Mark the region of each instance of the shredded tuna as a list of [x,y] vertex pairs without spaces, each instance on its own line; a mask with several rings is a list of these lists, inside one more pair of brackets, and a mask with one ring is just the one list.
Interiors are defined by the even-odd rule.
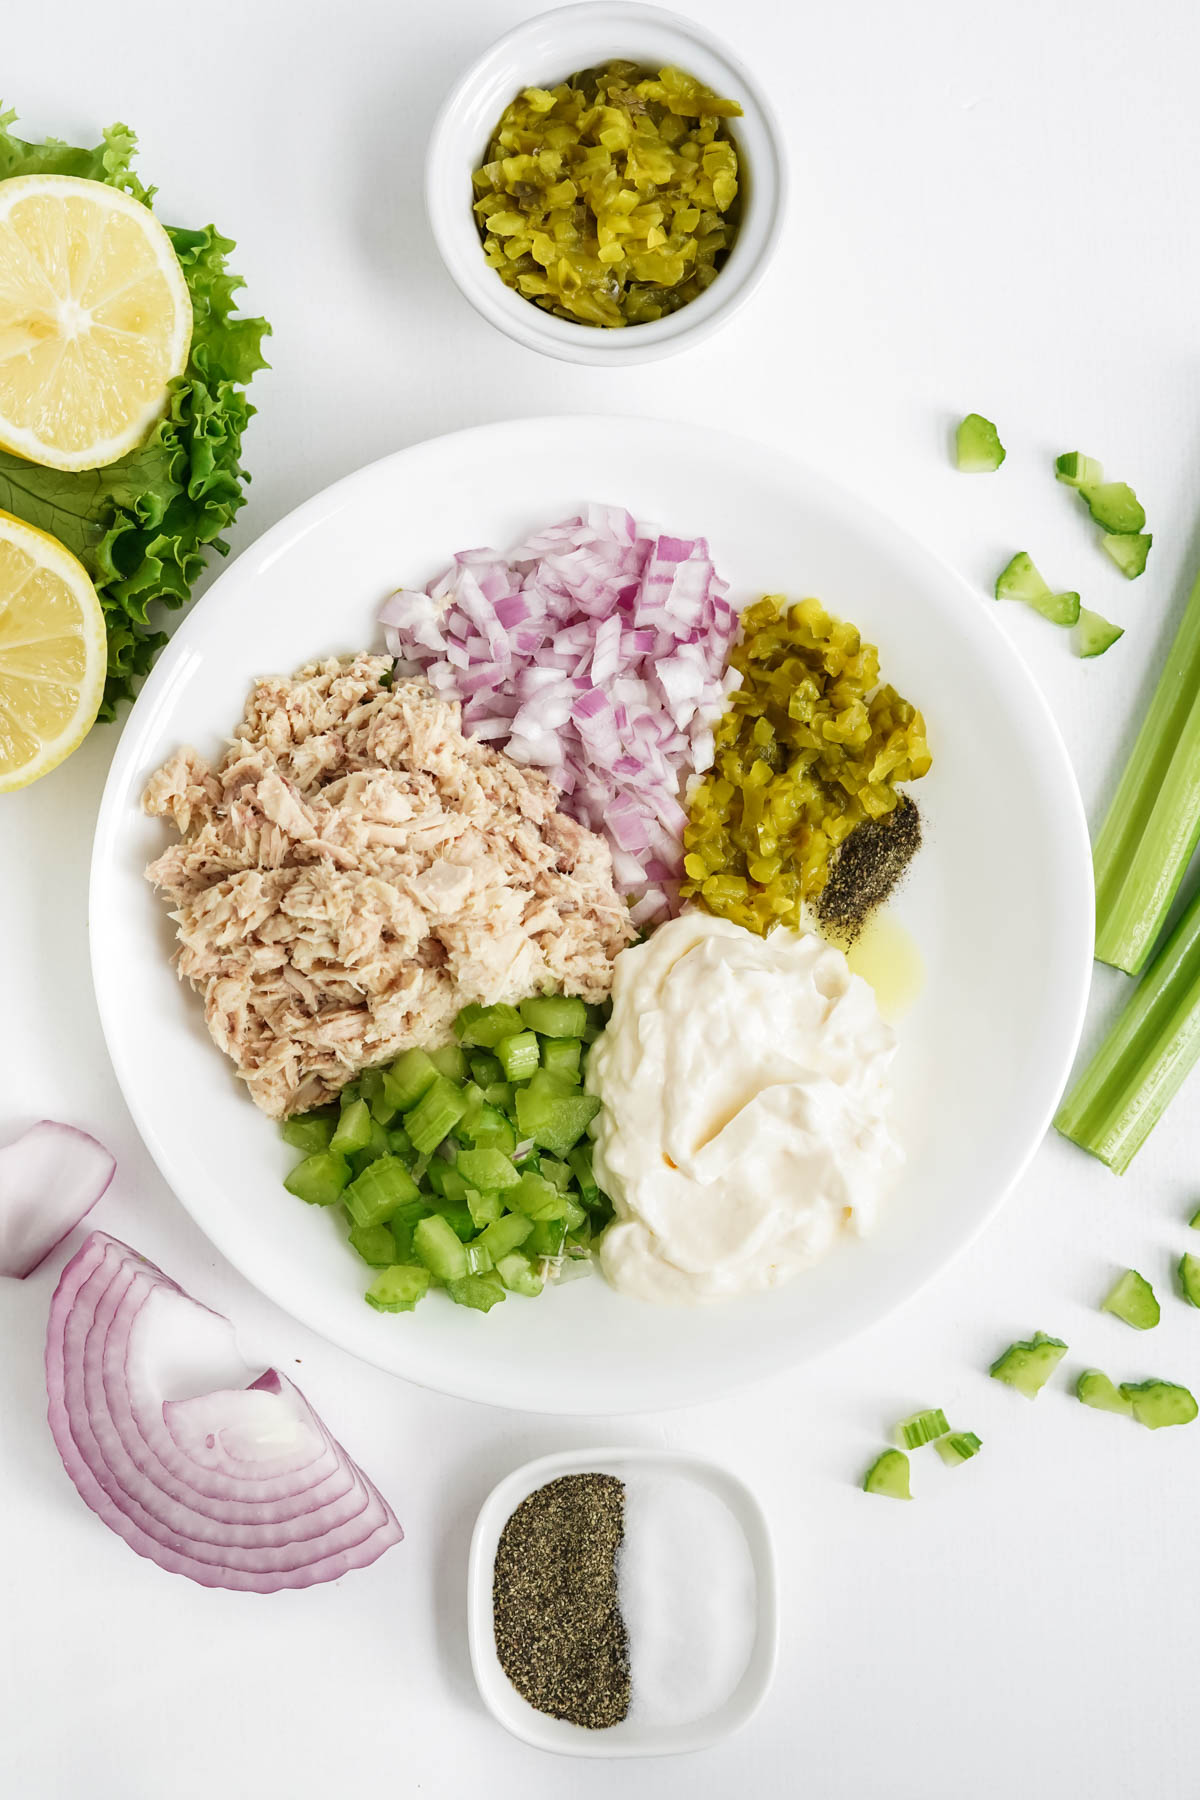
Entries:
[[606,842],[556,809],[557,792],[542,774],[462,736],[459,705],[438,698],[422,678],[389,685],[391,658],[364,655],[307,666],[291,678],[271,676],[256,682],[228,753],[214,770],[191,748],[180,749],[148,782],[145,810],[172,822],[181,835],[145,872],[170,902],[179,938],[178,970],[203,997],[209,1030],[262,1110],[280,1118],[328,1101],[361,1069],[413,1046],[446,1042],[457,1011],[466,1003],[512,1001],[553,989],[600,1001],[610,993],[613,958],[635,933],[615,886]]

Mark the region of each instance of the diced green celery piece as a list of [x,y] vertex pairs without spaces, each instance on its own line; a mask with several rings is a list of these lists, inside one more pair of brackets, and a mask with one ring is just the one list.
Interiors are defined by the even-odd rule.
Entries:
[[577,1093],[570,1096],[525,1090],[518,1093],[516,1099],[517,1122],[521,1133],[554,1155],[565,1156],[582,1136],[601,1107],[598,1098]]
[[900,1449],[886,1449],[874,1462],[864,1478],[863,1487],[867,1493],[906,1500],[911,1500],[910,1477],[910,1467],[908,1458]]
[[991,1366],[989,1372],[992,1377],[1011,1386],[1029,1400],[1035,1399],[1069,1347],[1061,1340],[1037,1331],[1031,1340],[1014,1342]]
[[563,995],[543,995],[520,1002],[519,1012],[526,1026],[543,1037],[565,1039],[580,1037],[588,1024],[586,1005],[582,999]]
[[455,1134],[460,1141],[468,1141],[471,1148],[495,1150],[507,1155],[514,1149],[517,1141],[512,1122],[496,1107],[485,1100],[470,1118],[462,1121]]
[[580,1035],[585,1043],[590,1044],[598,1038],[605,1028],[611,1015],[611,1002],[587,1003],[587,1025]]
[[569,1164],[549,1155],[539,1157],[539,1173],[562,1193],[567,1193],[571,1187],[573,1178]]
[[340,1106],[344,1108],[360,1097],[359,1083],[355,1081],[345,1085],[339,1092],[338,1099]]
[[419,1191],[408,1170],[400,1159],[385,1155],[370,1164],[344,1192],[343,1201],[355,1225],[361,1227],[373,1226],[387,1219],[401,1206],[418,1198]]
[[373,1120],[383,1127],[391,1125],[399,1109],[390,1095],[385,1080],[381,1080],[380,1088],[370,1101],[369,1105]]
[[530,1218],[519,1213],[507,1213],[490,1225],[483,1231],[479,1240],[496,1262],[528,1240],[536,1227]]
[[992,472],[998,469],[1006,458],[1006,452],[1000,441],[996,427],[993,423],[977,413],[968,413],[958,425],[956,431],[956,467],[963,472]]
[[1197,1417],[1197,1403],[1190,1391],[1184,1386],[1168,1381],[1153,1379],[1134,1384],[1122,1383],[1119,1391],[1131,1404],[1135,1420],[1150,1429],[1189,1423]]
[[592,1147],[590,1142],[581,1142],[569,1152],[567,1160],[578,1184],[581,1196],[585,1204],[591,1207],[600,1199],[601,1193],[593,1171]]
[[485,1273],[493,1268],[493,1260],[491,1254],[481,1240],[477,1239],[465,1244],[467,1263],[467,1271],[469,1275]]
[[370,1142],[372,1122],[367,1103],[361,1099],[355,1099],[343,1108],[330,1142],[330,1149],[339,1154],[348,1155],[366,1148]]
[[1191,1306],[1200,1308],[1200,1258],[1191,1253],[1184,1253],[1178,1266],[1178,1276],[1182,1295]]
[[460,1151],[456,1163],[457,1171],[468,1185],[483,1190],[501,1192],[517,1185],[521,1178],[507,1155],[493,1147]]
[[468,1189],[466,1199],[467,1207],[475,1224],[480,1230],[500,1219],[505,1209],[504,1202],[499,1193],[478,1192],[474,1189]]
[[508,1205],[535,1220],[563,1220],[568,1203],[565,1195],[539,1175],[528,1173],[522,1176],[518,1185],[508,1190],[506,1196]]
[[563,1221],[569,1233],[573,1235],[580,1232],[586,1232],[588,1217],[586,1210],[567,1194],[566,1199],[566,1209],[563,1215]]
[[396,1237],[387,1224],[378,1224],[369,1227],[352,1226],[349,1235],[349,1242],[361,1258],[371,1266],[379,1268],[388,1267],[398,1262]]
[[373,1162],[389,1152],[388,1134],[380,1124],[372,1118],[370,1139],[363,1149],[352,1154],[349,1159],[355,1178]]
[[523,1247],[525,1253],[531,1257],[542,1258],[556,1258],[562,1254],[566,1237],[565,1228],[560,1220],[537,1220]]
[[1086,486],[1098,486],[1103,480],[1103,467],[1097,460],[1078,452],[1071,452],[1059,456],[1056,460],[1056,476],[1058,480],[1076,489]]
[[547,1071],[570,1080],[574,1086],[579,1083],[582,1042],[579,1038],[545,1038],[541,1044],[541,1065]]
[[456,1203],[464,1202],[468,1184],[458,1173],[456,1165],[435,1154],[430,1159],[423,1185],[425,1189],[440,1198],[450,1199]]
[[452,1129],[452,1135],[456,1144],[473,1145],[475,1127],[482,1115],[486,1103],[481,1089],[472,1080],[468,1079],[461,1084],[457,1084],[464,1100],[464,1108],[462,1116]]
[[1130,486],[1121,482],[1079,484],[1079,490],[1095,522],[1107,533],[1122,535],[1141,533],[1145,524],[1145,512]]
[[1101,1304],[1101,1309],[1114,1315],[1136,1329],[1143,1330],[1156,1327],[1160,1319],[1160,1306],[1149,1283],[1136,1270],[1128,1269],[1120,1276]]
[[412,1048],[399,1055],[385,1074],[385,1088],[399,1111],[406,1112],[413,1108],[433,1084],[437,1077],[438,1071],[425,1051],[418,1048]]
[[281,1136],[290,1146],[309,1155],[328,1149],[335,1127],[336,1120],[332,1114],[323,1112],[313,1112],[286,1120],[281,1127]]
[[507,1290],[528,1297],[537,1297],[543,1292],[544,1278],[534,1270],[526,1256],[519,1251],[514,1251],[496,1261],[495,1268]]
[[996,600],[1018,600],[1030,604],[1051,596],[1051,591],[1027,552],[1022,551],[1015,554],[996,580],[994,592]]
[[1189,1220],[1189,1224],[1190,1228],[1200,1230],[1200,1207],[1193,1214]]
[[432,1049],[428,1052],[429,1058],[438,1073],[457,1083],[465,1082],[469,1073],[466,1053],[458,1043],[451,1043]]
[[1079,1400],[1093,1409],[1105,1410],[1131,1417],[1133,1410],[1132,1404],[1107,1376],[1098,1370],[1089,1369],[1083,1371],[1078,1378],[1075,1391]]
[[503,1068],[498,1058],[491,1051],[475,1050],[467,1057],[472,1078],[483,1090],[494,1082],[503,1081]]
[[402,1126],[393,1126],[387,1130],[388,1149],[390,1153],[411,1162],[416,1154],[415,1149],[409,1136]]
[[1136,579],[1144,572],[1148,556],[1153,540],[1152,534],[1134,534],[1116,535],[1105,533],[1101,539],[1101,546],[1128,579]]
[[516,1008],[505,1004],[482,1007],[473,1004],[463,1009],[459,1014],[454,1028],[462,1045],[495,1050],[503,1038],[521,1032],[522,1020]]
[[1061,1107],[1054,1121],[1057,1129],[1117,1173],[1123,1173],[1200,1055],[1200,895],[1198,891],[1106,1038]]
[[1080,617],[1082,609],[1078,592],[1069,591],[1061,593],[1052,594],[1045,598],[1031,602],[1033,609],[1050,622],[1067,628],[1077,623]]
[[497,1047],[497,1054],[509,1083],[527,1080],[539,1066],[538,1037],[531,1031],[523,1031],[501,1039]]
[[415,1147],[420,1154],[429,1155],[442,1142],[465,1112],[467,1103],[462,1090],[446,1077],[437,1075],[416,1106],[405,1117],[405,1127]]
[[471,1274],[459,1279],[447,1280],[447,1292],[456,1304],[486,1313],[496,1304],[506,1299],[506,1290],[500,1278],[493,1270],[485,1274]]
[[1076,655],[1083,659],[1090,659],[1103,654],[1124,635],[1124,628],[1115,625],[1095,611],[1080,607],[1078,615],[1078,625],[1074,645]]
[[413,1232],[413,1249],[422,1264],[433,1274],[446,1281],[458,1280],[466,1274],[467,1262],[464,1245],[448,1221],[436,1213],[419,1221]]
[[382,1312],[400,1312],[411,1311],[427,1292],[430,1284],[430,1273],[428,1269],[412,1265],[394,1265],[381,1272],[366,1291],[365,1298],[372,1307]]
[[514,1103],[514,1088],[510,1082],[495,1082],[487,1085],[483,1090],[485,1101],[502,1114],[508,1116],[512,1115]]
[[898,1422],[894,1430],[895,1442],[904,1450],[916,1449],[945,1435],[950,1430],[943,1409],[937,1408],[918,1412]]
[[935,1447],[944,1462],[949,1466],[955,1466],[975,1456],[982,1447],[980,1438],[972,1432],[955,1432],[938,1438],[935,1442]]
[[466,1201],[454,1201],[446,1199],[435,1201],[435,1211],[449,1224],[461,1241],[465,1242],[476,1236],[477,1228]]
[[351,1170],[343,1157],[330,1150],[314,1153],[295,1166],[284,1180],[284,1186],[290,1193],[310,1204],[329,1205],[337,1201],[351,1180]]

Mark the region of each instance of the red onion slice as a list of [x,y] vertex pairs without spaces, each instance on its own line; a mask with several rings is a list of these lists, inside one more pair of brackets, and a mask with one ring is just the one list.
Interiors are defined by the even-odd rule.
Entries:
[[50,1427],[65,1468],[85,1502],[140,1555],[203,1585],[263,1593],[312,1585],[368,1565],[404,1535],[389,1505],[323,1425],[298,1389],[272,1368],[248,1385],[208,1387],[214,1366],[232,1382],[242,1375],[229,1322],[194,1300],[153,1265],[111,1236],[95,1231],[65,1269],[51,1304],[46,1349]]
[[23,1278],[32,1273],[92,1208],[108,1187],[116,1167],[115,1159],[95,1138],[73,1126],[44,1119],[0,1151],[0,1276]]

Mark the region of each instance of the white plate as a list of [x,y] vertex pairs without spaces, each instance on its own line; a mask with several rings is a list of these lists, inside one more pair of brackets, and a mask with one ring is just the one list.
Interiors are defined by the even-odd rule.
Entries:
[[[758,1500],[739,1477],[713,1463],[683,1452],[637,1448],[611,1448],[552,1454],[519,1467],[492,1490],[479,1513],[472,1538],[468,1575],[468,1636],[472,1666],[479,1691],[491,1714],[513,1735],[539,1749],[572,1756],[619,1757],[676,1754],[704,1749],[743,1727],[760,1707],[771,1686],[778,1654],[778,1585],[770,1530]],[[500,1537],[514,1510],[534,1491],[564,1476],[586,1472],[611,1475],[625,1482],[648,1477],[684,1479],[722,1500],[742,1530],[755,1577],[755,1630],[747,1666],[735,1689],[716,1711],[685,1724],[660,1725],[633,1717],[605,1730],[590,1730],[539,1712],[512,1686],[496,1651],[493,1617],[494,1564]]]
[[[909,1298],[980,1230],[1030,1159],[1050,1120],[1076,1048],[1090,974],[1092,893],[1087,829],[1068,757],[1047,707],[983,599],[899,528],[777,451],[691,426],[620,418],[549,419],[485,426],[409,448],[345,478],[277,524],[218,580],[163,653],[124,730],[102,803],[95,843],[90,906],[94,978],[111,1056],[134,1119],[164,1176],[221,1252],[272,1299],[349,1351],[432,1388],[516,1408],[583,1415],[648,1410],[696,1402],[831,1347]],[[396,585],[424,583],[463,545],[507,545],[591,499],[617,503],[680,534],[705,533],[739,604],[767,591],[818,595],[880,646],[884,675],[925,711],[935,765],[918,790],[928,832],[899,907],[927,963],[923,996],[902,1024],[895,1111],[909,1159],[872,1239],[846,1239],[827,1261],[770,1296],[684,1312],[620,1298],[599,1279],[570,1283],[532,1304],[514,1300],[486,1317],[433,1299],[408,1316],[379,1315],[362,1302],[366,1271],[326,1212],[297,1203],[279,1184],[293,1158],[209,1040],[197,1001],[171,968],[172,926],[141,870],[168,840],[162,825],[141,814],[144,781],[182,741],[218,756],[255,676],[377,643],[376,608]]]

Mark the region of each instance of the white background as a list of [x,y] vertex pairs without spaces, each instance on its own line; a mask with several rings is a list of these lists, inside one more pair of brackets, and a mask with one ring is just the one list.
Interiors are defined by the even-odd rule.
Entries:
[[[1200,1382],[1200,1318],[1173,1296],[1172,1270],[1200,1195],[1200,1135],[1193,1082],[1123,1181],[1053,1138],[984,1240],[902,1313],[850,1348],[738,1399],[676,1415],[600,1423],[530,1418],[443,1399],[358,1364],[275,1311],[219,1260],[164,1187],[136,1139],[109,1070],[91,996],[85,920],[90,829],[116,734],[109,726],[35,790],[0,801],[0,1139],[46,1113],[92,1126],[120,1156],[119,1178],[94,1216],[236,1320],[248,1351],[292,1373],[399,1510],[409,1537],[371,1570],[322,1589],[264,1599],[203,1591],[136,1558],[81,1505],[44,1426],[41,1341],[55,1264],[0,1297],[0,1786],[12,1800],[316,1800],[319,1795],[612,1794],[926,1800],[1194,1795],[1200,1431],[1151,1434],[1077,1405],[1061,1379],[1032,1406],[986,1379],[987,1362],[1012,1338],[1042,1327],[1071,1342],[1068,1364]],[[389,450],[456,426],[523,413],[604,410],[696,418],[794,448],[902,520],[981,588],[1016,547],[1129,629],[1103,662],[1075,662],[1062,635],[1015,609],[1004,620],[1061,718],[1093,823],[1100,815],[1200,556],[1197,167],[1200,16],[1192,1],[887,0],[692,2],[763,76],[787,126],[795,191],[786,242],[765,289],[720,337],[678,360],[622,373],[569,369],[507,344],[466,307],[435,258],[418,201],[421,152],[438,99],[466,61],[534,7],[510,0],[116,3],[4,9],[4,99],[20,107],[25,135],[91,142],[114,117],[134,124],[162,217],[235,235],[249,306],[276,326],[247,449],[255,478],[235,549],[329,481]],[[607,1441],[684,1446],[728,1461],[757,1488],[777,1531],[785,1623],[777,1686],[755,1723],[721,1749],[672,1763],[562,1765],[512,1741],[485,1715],[473,1689],[463,1633],[465,1551],[475,1510],[496,1478],[535,1453]],[[1127,587],[1050,471],[1054,452],[1078,446],[1138,487],[1156,537],[1147,578]],[[885,1505],[855,1489],[890,1420],[928,1402],[985,1438],[983,1456],[956,1472],[918,1457],[914,1505]],[[970,408],[997,419],[1010,456],[997,478],[959,477],[947,463],[948,424]],[[1164,1299],[1163,1323],[1149,1340],[1095,1309],[1114,1271],[1134,1263]],[[1100,971],[1089,1027],[1093,1035],[1129,984]]]

